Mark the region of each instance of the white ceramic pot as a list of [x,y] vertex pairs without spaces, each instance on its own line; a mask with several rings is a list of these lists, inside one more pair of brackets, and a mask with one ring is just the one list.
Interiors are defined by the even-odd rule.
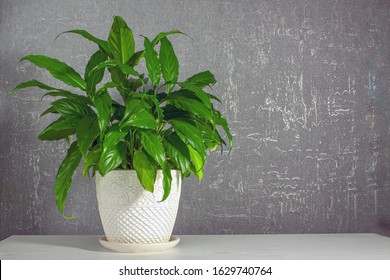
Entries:
[[98,173],[96,173],[96,186],[99,211],[105,234],[108,241],[118,243],[146,244],[168,242],[171,236],[177,213],[181,189],[181,175],[180,171],[172,170],[172,182],[170,196],[163,202],[161,202],[163,194],[163,175],[161,170],[158,170],[153,193],[144,190],[138,179],[135,170],[115,170],[110,172],[103,177]]

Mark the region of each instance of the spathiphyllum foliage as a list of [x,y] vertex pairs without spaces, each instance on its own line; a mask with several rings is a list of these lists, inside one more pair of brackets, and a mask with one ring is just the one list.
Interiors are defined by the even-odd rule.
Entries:
[[[84,30],[72,30],[65,32],[77,34],[98,45],[98,50],[89,58],[83,77],[67,64],[56,59],[41,55],[28,55],[21,59],[45,69],[55,78],[74,88],[74,91],[55,88],[35,80],[19,84],[10,93],[29,87],[38,87],[46,91],[45,96],[58,97],[42,115],[55,114],[58,118],[39,134],[39,140],[57,140],[64,139],[70,144],[66,156],[58,170],[55,185],[56,200],[59,211],[63,213],[65,201],[71,186],[73,173],[83,161],[83,176],[91,171],[93,176],[97,170],[102,176],[115,169],[134,169],[143,187],[148,191],[153,192],[157,169],[161,169],[163,173],[164,200],[169,196],[171,184],[171,169],[180,170],[185,178],[192,173],[202,179],[207,150],[213,150],[226,144],[216,128],[220,127],[225,131],[231,150],[232,140],[226,119],[214,108],[212,100],[221,101],[216,97],[205,90],[216,83],[214,75],[208,71],[199,72],[183,81],[179,81],[179,63],[171,43],[168,38],[172,34],[183,34],[177,30],[159,33],[153,40],[144,37],[143,49],[136,52],[133,32],[121,17],[116,15],[107,40],[98,39]],[[144,59],[147,71],[147,76],[138,72],[135,67]],[[115,90],[120,93],[121,102],[114,101],[109,93]],[[111,78],[109,82],[101,83],[106,74]]]

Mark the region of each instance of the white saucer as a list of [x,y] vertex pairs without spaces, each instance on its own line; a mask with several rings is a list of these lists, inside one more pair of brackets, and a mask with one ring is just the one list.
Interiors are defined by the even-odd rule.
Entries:
[[102,246],[112,251],[126,253],[153,253],[166,251],[174,247],[179,243],[180,239],[179,237],[172,235],[169,241],[164,243],[142,244],[136,244],[116,243],[107,241],[105,236],[99,238],[98,240]]

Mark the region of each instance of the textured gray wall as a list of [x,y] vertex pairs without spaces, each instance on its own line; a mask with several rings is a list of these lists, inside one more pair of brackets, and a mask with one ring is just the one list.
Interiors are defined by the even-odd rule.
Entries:
[[227,114],[234,136],[234,151],[230,154],[212,153],[208,159],[204,180],[199,184],[195,178],[185,180],[175,234],[369,232],[389,233],[390,223],[389,99],[390,67],[390,1],[329,1],[325,0],[279,1],[196,1],[192,0],[178,1],[50,0],[0,0],[0,239],[13,234],[101,234],[102,230],[98,215],[93,182],[76,175],[65,213],[79,216],[74,220],[65,220],[57,213],[53,194],[54,176],[67,148],[63,142],[38,142],[37,135],[50,122],[50,117],[38,118],[39,113],[47,107],[50,99],[41,100],[40,90],[32,89],[7,98],[6,93],[19,83],[33,78],[59,86],[47,73],[25,62],[16,63],[23,55],[34,53],[57,57],[81,71],[95,46],[74,35],[65,35],[53,42],[56,35],[65,30],[76,28],[88,29],[98,37],[106,37],[113,15],[122,15],[136,33],[153,37],[157,32],[177,28],[192,36],[193,41],[184,36],[177,36],[173,39],[181,65],[182,78],[201,70],[210,69],[219,80],[213,92],[224,101],[220,109]]

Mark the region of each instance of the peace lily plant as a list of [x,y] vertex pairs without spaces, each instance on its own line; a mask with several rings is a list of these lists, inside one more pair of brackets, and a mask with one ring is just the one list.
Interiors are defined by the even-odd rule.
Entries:
[[[185,178],[192,173],[202,180],[207,150],[213,150],[226,144],[216,128],[220,127],[226,132],[230,149],[232,140],[227,121],[214,106],[212,101],[220,101],[217,97],[207,92],[205,88],[213,86],[216,82],[214,75],[208,71],[198,73],[183,81],[179,81],[179,63],[171,43],[168,39],[169,34],[183,34],[177,30],[159,33],[153,40],[143,37],[144,50],[136,51],[133,33],[121,17],[115,16],[107,41],[95,37],[84,30],[72,30],[64,32],[77,34],[97,44],[99,48],[90,58],[85,68],[84,78],[66,63],[53,58],[41,55],[28,55],[21,59],[32,63],[47,70],[53,77],[78,90],[82,94],[52,87],[36,80],[20,83],[11,93],[30,87],[37,87],[48,92],[44,96],[58,97],[42,115],[53,114],[59,117],[44,129],[37,137],[41,140],[56,140],[65,139],[69,144],[66,156],[59,168],[56,176],[55,185],[56,202],[60,213],[64,212],[64,205],[71,186],[73,174],[83,160],[83,173],[84,177],[91,169],[93,176],[97,171],[103,176],[116,169],[134,169],[142,187],[153,193],[157,170],[161,169],[163,176],[163,201],[169,196],[171,188],[171,170],[179,170]],[[148,75],[139,72],[135,68],[144,58]],[[114,89],[120,94],[121,100],[116,102],[109,93]],[[109,73],[110,82],[101,83],[106,73]]]

